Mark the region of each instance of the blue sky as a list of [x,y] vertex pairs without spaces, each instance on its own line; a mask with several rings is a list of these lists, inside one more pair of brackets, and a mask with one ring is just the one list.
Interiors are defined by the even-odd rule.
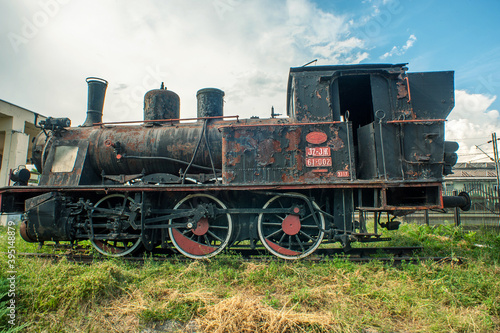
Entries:
[[[393,62],[410,62],[411,71],[456,70],[456,88],[473,92],[497,94],[500,87],[500,38],[498,34],[500,23],[498,16],[500,12],[500,1],[438,1],[432,0],[400,1],[365,1],[314,1],[320,8],[334,12],[343,13],[354,20],[359,21],[364,17],[371,17],[371,21],[358,30],[353,29],[353,35],[365,40],[371,56],[363,62],[381,61],[386,60]],[[381,58],[393,46],[403,46],[411,34],[417,38],[404,54]],[[478,87],[491,82],[495,83],[491,87]],[[500,101],[495,101],[494,105],[498,108]],[[375,7],[381,12],[376,14]],[[495,76],[494,81],[489,76]]]
[[[402,1],[387,1],[385,5],[381,2],[373,1],[317,1],[318,6],[326,9],[345,13],[356,20],[364,16],[372,16],[371,22],[363,27],[360,34],[355,30],[354,35],[362,38],[364,31],[377,31],[367,41],[367,47],[371,49],[369,62],[377,60],[392,47],[404,45],[411,34],[417,38],[412,47],[401,55],[396,55],[385,59],[394,62],[410,62],[411,71],[456,70],[456,88],[472,92],[497,94],[500,88],[500,38],[498,34],[499,25],[500,1],[440,1],[430,0]],[[495,77],[493,81],[495,87],[479,87],[491,81],[491,74]],[[377,15],[374,11],[375,6],[381,12]],[[498,109],[500,101],[495,101],[494,105]]]
[[[0,0],[0,98],[48,116],[71,118],[74,126],[85,120],[86,96],[86,76],[103,77],[109,81],[104,113],[105,121],[142,119],[142,98],[146,91],[158,87],[162,81],[181,97],[181,116],[190,118],[196,114],[196,90],[207,87],[216,87],[225,91],[225,114],[232,115],[269,117],[271,105],[280,113],[284,113],[288,69],[318,58],[317,64],[384,63],[409,63],[410,72],[455,70],[456,106],[447,123],[447,140],[459,140],[461,161],[485,161],[489,159],[473,146],[486,143],[493,131],[500,132],[500,50],[499,25],[500,1],[400,0],[329,1],[323,0],[119,0]],[[491,151],[490,145],[482,145],[487,152]]]

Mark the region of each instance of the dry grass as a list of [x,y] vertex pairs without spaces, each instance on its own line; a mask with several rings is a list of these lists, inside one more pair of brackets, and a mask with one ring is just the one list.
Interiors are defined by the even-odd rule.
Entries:
[[283,306],[279,311],[268,305],[263,304],[262,297],[257,297],[252,295],[244,296],[240,294],[223,300],[216,304],[208,306],[204,308],[206,315],[197,319],[198,325],[205,332],[221,333],[254,332],[305,332],[305,327],[314,328],[327,331],[326,330],[331,327],[331,318],[328,314],[316,313],[303,313],[295,312],[293,307]]
[[[88,322],[86,324],[85,331],[89,330],[90,331],[114,332],[118,333],[125,332],[136,332],[139,330],[140,322],[137,314],[148,308],[148,303],[145,298],[143,293],[137,290],[129,294],[125,295],[112,301],[109,305],[104,305],[98,308],[95,308],[90,311],[88,317],[93,318]],[[75,329],[79,329],[82,327],[75,327]]]

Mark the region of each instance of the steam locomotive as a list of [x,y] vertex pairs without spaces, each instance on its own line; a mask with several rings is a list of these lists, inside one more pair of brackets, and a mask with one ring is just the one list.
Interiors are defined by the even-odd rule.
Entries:
[[[12,173],[13,186],[0,189],[2,213],[24,212],[20,232],[23,239],[32,242],[89,240],[98,252],[111,256],[126,256],[141,249],[170,248],[192,259],[209,258],[227,249],[240,247],[263,248],[279,258],[298,259],[310,255],[324,243],[339,242],[345,247],[356,241],[364,242],[384,240],[377,228],[397,229],[400,223],[395,218],[419,210],[459,207],[466,210],[471,204],[466,193],[451,197],[442,195],[443,176],[450,173],[457,160],[458,143],[445,141],[444,121],[454,106],[454,73],[450,71],[417,73],[408,73],[406,64],[364,64],[290,68],[287,90],[287,118],[277,117],[273,110],[270,119],[244,119],[223,114],[224,91],[208,87],[197,92],[197,119],[180,119],[179,96],[163,87],[147,92],[144,101],[144,120],[138,122],[102,123],[102,113],[107,81],[88,77],[88,103],[87,120],[81,126],[71,127],[69,118],[49,118],[39,123],[42,132],[33,141],[33,162],[41,173],[38,186],[26,186],[29,171]],[[367,214],[374,214],[373,232],[368,232]]]

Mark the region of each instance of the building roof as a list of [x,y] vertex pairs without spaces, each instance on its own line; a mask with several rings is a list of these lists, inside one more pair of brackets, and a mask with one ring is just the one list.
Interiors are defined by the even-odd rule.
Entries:
[[464,180],[480,179],[487,180],[496,180],[496,175],[495,164],[492,162],[483,162],[481,163],[457,163],[453,168],[453,174],[446,176],[445,179]]
[[494,162],[473,162],[475,163],[469,162],[465,162],[467,163],[456,163],[454,167],[452,168],[457,169],[495,169],[495,165]]
[[0,102],[2,102],[10,105],[23,110],[26,111],[30,112],[34,114],[36,114],[45,118],[47,118],[47,117],[39,113],[25,108],[17,105],[15,104],[2,99],[0,99]]

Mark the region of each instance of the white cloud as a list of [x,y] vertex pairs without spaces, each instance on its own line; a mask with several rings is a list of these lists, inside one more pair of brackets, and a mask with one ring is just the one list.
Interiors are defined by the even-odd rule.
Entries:
[[[48,116],[69,116],[76,126],[85,120],[86,92],[85,76],[99,76],[109,81],[104,113],[104,121],[142,119],[142,97],[147,90],[160,87],[161,80],[181,97],[181,117],[193,117],[196,113],[196,90],[206,87],[216,87],[226,91],[225,114],[232,115],[269,117],[272,104],[278,113],[285,113],[286,84],[289,67],[298,66],[317,58],[319,64],[358,63],[368,58],[363,40],[349,36],[349,25],[346,17],[321,10],[310,0],[251,1],[233,0],[206,0],[134,1],[106,2],[92,0],[83,2],[68,0],[28,43],[21,45],[17,54],[10,48],[5,48],[0,56],[0,67],[4,76],[10,78],[0,83],[2,98]],[[18,3],[14,16],[9,21],[6,31],[21,31],[24,16],[29,18],[42,9],[34,5],[28,8]]]
[[385,59],[389,57],[391,57],[395,55],[404,55],[408,49],[412,47],[416,41],[417,40],[416,36],[412,34],[413,35],[410,35],[408,39],[404,45],[400,47],[394,46],[393,47],[390,51],[381,56],[380,59]]
[[500,133],[500,111],[489,109],[497,96],[488,96],[480,94],[471,94],[463,90],[455,90],[455,107],[449,116],[446,125],[446,139],[449,141],[457,141],[460,146],[458,153],[460,162],[482,159],[482,161],[488,160],[488,157],[482,153],[474,146],[479,145],[488,152],[492,150],[490,145],[483,146],[489,140],[491,140],[491,134],[494,132]]

